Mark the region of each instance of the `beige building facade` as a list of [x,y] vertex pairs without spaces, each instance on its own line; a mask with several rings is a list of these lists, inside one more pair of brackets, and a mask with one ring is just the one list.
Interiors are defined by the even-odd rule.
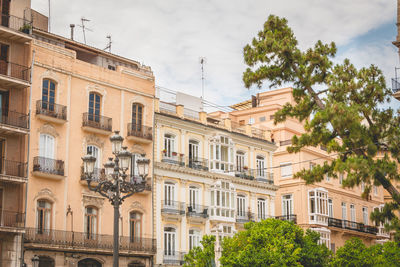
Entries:
[[287,147],[291,144],[291,140],[294,135],[300,136],[304,131],[303,124],[289,117],[285,122],[274,125],[274,113],[283,107],[285,103],[295,103],[292,94],[292,88],[284,88],[260,93],[252,99],[232,106],[236,110],[224,115],[244,129],[248,125],[269,131],[271,138],[278,146],[273,157],[274,182],[279,188],[276,195],[275,208],[276,214],[284,217],[291,218],[304,228],[310,228],[321,233],[321,241],[334,251],[350,238],[355,236],[360,238],[367,244],[373,244],[377,242],[384,242],[389,238],[389,234],[385,232],[382,225],[376,226],[370,219],[370,213],[377,208],[381,208],[384,203],[384,191],[382,187],[373,187],[370,199],[361,198],[362,186],[348,189],[341,186],[344,175],[338,174],[339,180],[326,175],[320,183],[312,185],[306,185],[304,180],[294,178],[294,174],[303,169],[308,169],[318,164],[321,165],[325,162],[334,159],[327,152],[325,147],[310,147],[304,148],[298,153],[291,154],[287,152]]
[[157,252],[155,264],[159,266],[181,265],[185,254],[192,248],[200,245],[200,241],[203,235],[214,235],[220,238],[232,235],[243,228],[244,223],[272,217],[275,213],[275,194],[278,187],[274,185],[272,173],[265,172],[265,167],[272,166],[272,155],[277,146],[265,139],[266,133],[253,133],[249,127],[246,131],[237,131],[229,120],[218,120],[199,110],[194,110],[182,105],[164,102],[156,102],[155,108],[154,173],[154,185],[153,206],[155,221],[155,236],[157,236]]
[[[92,180],[95,185],[105,178],[103,164],[112,156],[110,137],[113,131],[119,131],[124,138],[124,144],[132,154],[132,166],[128,172],[128,179],[133,182],[139,178],[136,164],[137,160],[144,157],[152,160],[153,155],[154,85],[154,77],[150,67],[145,66],[136,61],[124,58],[47,32],[43,26],[35,28],[32,34],[32,50],[34,54],[31,105],[32,106],[28,188],[26,214],[26,226],[24,238],[24,259],[27,266],[32,266],[32,259],[35,255],[39,257],[40,266],[112,266],[113,232],[113,207],[106,198],[97,193],[90,191],[82,171],[82,157],[88,153],[96,157],[95,171]],[[156,245],[153,235],[152,198],[152,161],[145,190],[126,199],[120,207],[120,266],[152,266]],[[46,22],[40,14],[34,13],[41,18],[40,23]]]

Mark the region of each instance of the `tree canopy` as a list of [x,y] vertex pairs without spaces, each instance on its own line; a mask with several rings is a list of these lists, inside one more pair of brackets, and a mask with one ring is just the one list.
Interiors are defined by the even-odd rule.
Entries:
[[[275,115],[275,123],[282,122],[288,117],[295,118],[304,123],[305,133],[292,138],[292,146],[288,147],[289,152],[299,152],[303,147],[324,145],[329,153],[336,155],[335,159],[316,167],[298,172],[295,176],[303,178],[308,184],[321,181],[325,174],[336,178],[341,174],[346,174],[343,183],[343,187],[352,187],[365,183],[365,189],[361,196],[368,199],[373,185],[382,187],[390,193],[393,201],[385,206],[382,212],[375,211],[372,215],[373,220],[383,222],[387,219],[391,219],[390,229],[399,229],[399,221],[395,214],[400,206],[400,195],[394,184],[400,180],[398,165],[400,161],[400,122],[399,113],[388,107],[391,92],[387,86],[381,70],[373,65],[358,69],[347,59],[339,63],[333,61],[337,51],[335,43],[325,44],[318,40],[313,47],[303,51],[299,48],[296,38],[286,19],[271,15],[265,23],[264,27],[252,41],[244,47],[244,59],[248,67],[243,74],[243,80],[247,89],[254,85],[260,87],[268,80],[270,88],[286,84],[292,85],[295,104],[286,103]],[[395,237],[400,241],[400,234]]]
[[202,247],[196,247],[189,251],[189,253],[185,255],[184,260],[185,260],[184,267],[194,267],[192,266],[201,267],[209,267],[213,266],[214,261],[215,257],[215,236],[210,236],[204,235],[201,242]]

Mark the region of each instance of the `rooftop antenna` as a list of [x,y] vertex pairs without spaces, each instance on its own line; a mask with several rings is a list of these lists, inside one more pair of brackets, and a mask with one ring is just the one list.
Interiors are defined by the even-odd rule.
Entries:
[[204,100],[204,65],[206,62],[206,58],[204,57],[200,57],[199,60],[200,65],[201,63],[201,67],[202,77],[201,76],[202,83],[202,100]]
[[91,21],[90,20],[83,17],[81,17],[81,25],[77,25],[82,28],[83,32],[84,42],[86,45],[86,33],[85,35],[86,30],[89,31],[93,32],[93,30],[86,27],[84,23],[87,22]]
[[50,16],[51,18],[50,2],[52,1],[48,0],[48,13],[49,11],[48,18],[48,31],[51,32],[51,25],[50,21],[51,23]]
[[112,42],[111,39],[111,35],[107,35],[106,38],[108,39],[108,43],[105,49],[103,50],[107,50],[108,49],[111,54],[111,46]]

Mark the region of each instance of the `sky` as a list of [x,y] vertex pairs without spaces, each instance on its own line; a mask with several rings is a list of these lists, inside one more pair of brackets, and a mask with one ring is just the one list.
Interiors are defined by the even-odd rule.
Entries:
[[[107,35],[112,35],[112,53],[136,60],[151,67],[155,75],[156,85],[200,97],[202,93],[200,57],[207,58],[204,66],[205,84],[204,98],[221,106],[228,105],[249,99],[251,95],[270,89],[266,84],[262,89],[255,88],[245,89],[242,79],[242,74],[246,68],[243,58],[243,48],[261,29],[270,14],[286,17],[298,41],[301,49],[306,49],[319,40],[326,42],[334,41],[339,49],[335,61],[339,62],[348,57],[358,68],[375,64],[384,72],[388,86],[391,86],[391,79],[395,75],[394,68],[399,66],[399,57],[393,43],[397,35],[396,22],[396,0],[277,0],[120,0],[116,1],[96,0],[50,0],[50,31],[66,37],[70,36],[70,24],[81,24],[81,16],[89,19],[85,26],[93,31],[86,31],[87,44],[102,49],[107,46]],[[49,14],[49,0],[32,0],[32,8],[45,15]],[[75,27],[75,40],[83,42],[83,36],[81,27]],[[400,105],[395,99],[392,105],[399,109]]]

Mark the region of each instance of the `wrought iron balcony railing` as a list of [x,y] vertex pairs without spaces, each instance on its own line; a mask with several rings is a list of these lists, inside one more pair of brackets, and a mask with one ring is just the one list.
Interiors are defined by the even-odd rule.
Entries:
[[25,214],[20,212],[4,210],[0,210],[0,227],[4,227],[21,228],[21,229],[24,228],[25,216]]
[[11,29],[19,31],[30,35],[32,27],[32,22],[28,20],[14,16],[5,14],[1,14],[1,26],[7,27]]
[[177,201],[168,200],[164,200],[162,203],[162,207],[161,212],[164,213],[169,214],[173,214],[184,215],[185,213],[185,203]]
[[0,74],[3,75],[18,79],[27,82],[29,82],[30,76],[30,67],[25,66],[15,63],[3,60],[0,60]]
[[208,171],[209,167],[208,166],[208,160],[206,159],[201,158],[197,157],[188,157],[186,166],[193,169],[200,170]]
[[240,168],[236,167],[235,176],[240,178],[250,180],[254,180],[254,171],[250,169]]
[[54,159],[37,156],[38,157],[34,157],[33,162],[33,171],[41,172],[44,173],[53,174],[57,175],[64,176],[64,161],[60,160],[56,160]]
[[67,118],[67,107],[65,106],[40,100],[39,99],[36,103],[36,114],[41,114],[59,119],[66,120]]
[[257,214],[256,219],[257,221],[266,220],[264,219],[274,218],[274,217],[269,215],[263,214]]
[[[132,175],[130,178],[131,183],[140,183],[142,182],[142,178],[140,176]],[[145,189],[143,190],[150,191],[152,190],[151,178],[149,177],[146,178]]]
[[252,169],[236,168],[235,175],[237,177],[239,177],[245,179],[252,180],[256,179],[257,181],[266,182],[264,183],[274,184],[273,175],[273,173],[266,172],[264,169]]
[[286,221],[288,221],[292,222],[296,224],[297,222],[297,215],[293,214],[287,214],[289,215],[276,216],[275,219]]
[[208,218],[209,216],[208,212],[209,208],[207,206],[199,205],[193,205],[189,204],[188,206],[187,204],[187,210],[186,215],[192,217]]
[[139,137],[144,139],[151,140],[153,139],[153,129],[152,127],[136,124],[128,123],[128,136],[132,136]]
[[[98,234],[79,232],[66,231],[31,228],[26,228],[24,239],[24,243],[42,244],[48,246],[48,245],[61,246],[67,246],[79,249],[85,248],[106,249],[111,251],[113,248],[113,235]],[[152,238],[142,237],[135,237],[135,238],[124,236],[119,236],[120,251],[145,251],[155,253],[156,251],[156,240]]]
[[184,255],[187,253],[183,252],[182,252],[166,250],[164,252],[163,259],[163,263],[167,265],[183,265],[184,261]]
[[5,158],[0,158],[0,175],[15,176],[15,177],[26,178],[27,176],[27,163],[9,160]]
[[400,78],[392,78],[392,92],[394,93],[398,93],[396,92],[400,91]]
[[0,109],[1,114],[0,115],[0,124],[3,124],[21,128],[28,129],[29,127],[29,115],[17,112],[4,109]]
[[164,162],[181,166],[185,166],[185,159],[183,155],[176,152],[163,152],[161,161]]
[[334,218],[328,218],[328,226],[329,226],[346,229],[361,232],[372,234],[376,235],[378,232],[378,228],[373,226],[364,225],[363,223],[359,223],[351,221],[338,219]]
[[240,223],[244,223],[252,221],[255,221],[255,214],[251,212],[237,211],[236,212],[236,222]]
[[89,113],[83,113],[83,122],[82,126],[86,126],[99,129],[102,130],[111,132],[112,130],[112,118],[107,117],[93,114]]

